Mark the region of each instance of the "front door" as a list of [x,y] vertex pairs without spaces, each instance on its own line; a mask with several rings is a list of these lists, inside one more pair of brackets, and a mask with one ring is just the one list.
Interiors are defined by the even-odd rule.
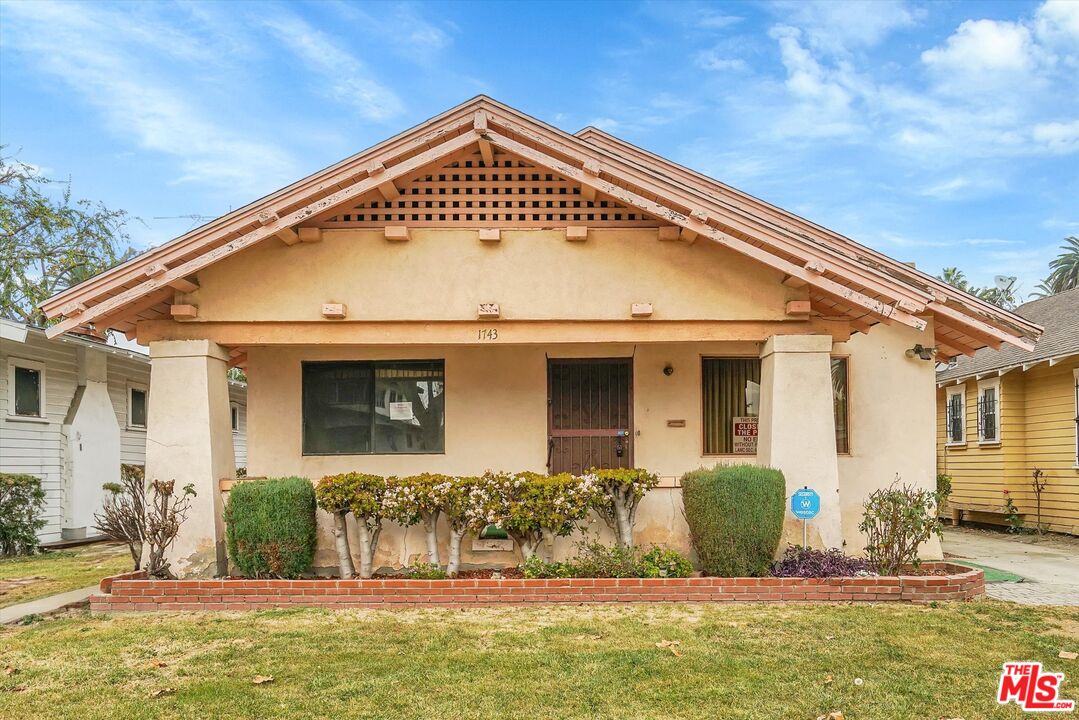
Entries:
[[553,359],[548,361],[548,468],[551,473],[568,472],[579,475],[591,468],[633,468],[632,426],[632,358],[610,359]]

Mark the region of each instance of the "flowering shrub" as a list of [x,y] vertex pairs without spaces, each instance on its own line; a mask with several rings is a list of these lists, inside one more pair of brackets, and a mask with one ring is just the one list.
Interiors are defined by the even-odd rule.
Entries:
[[424,526],[427,549],[427,562],[436,567],[441,567],[436,533],[438,520],[445,503],[445,497],[454,479],[444,475],[426,473],[393,480],[387,483],[383,500],[383,514],[389,519],[405,527],[420,523]]
[[460,555],[462,540],[469,531],[479,531],[488,524],[488,514],[493,504],[490,499],[491,487],[485,478],[470,476],[450,478],[441,495],[443,512],[446,517],[450,532],[448,558],[446,570],[450,577],[456,576],[460,565]]
[[354,573],[346,530],[346,515],[351,511],[356,522],[360,543],[360,576],[366,578],[371,576],[373,569],[373,560],[382,526],[383,516],[383,501],[388,479],[375,475],[356,473],[345,473],[322,478],[316,487],[316,499],[319,507],[333,514],[335,519],[334,532],[339,561],[341,577],[349,577]]
[[427,580],[434,580],[445,579],[449,576],[440,566],[429,563],[418,563],[406,569],[404,574],[408,579]]
[[566,563],[558,562],[547,562],[537,555],[533,555],[523,562],[519,568],[526,579],[543,579],[575,577],[572,566]]
[[513,475],[488,473],[483,477],[488,486],[487,507],[487,520],[500,526],[517,542],[524,561],[536,554],[544,540],[570,534],[586,516],[594,501],[597,486],[595,476],[576,477],[568,473],[546,476],[531,471]]
[[643,469],[598,469],[592,468],[586,477],[591,477],[598,490],[594,496],[593,507],[615,533],[619,544],[630,548],[633,544],[633,527],[638,504],[646,493],[658,485],[658,476]]
[[833,577],[846,577],[868,573],[869,565],[864,559],[847,556],[838,548],[819,550],[797,546],[788,546],[782,558],[773,564],[771,574],[776,577],[824,578]]
[[529,558],[519,567],[525,578],[624,578],[639,577],[650,578],[687,577],[692,574],[692,565],[686,557],[674,550],[654,547],[642,555],[639,547],[609,546],[596,541],[579,543],[577,556],[565,562],[546,562],[536,555]]

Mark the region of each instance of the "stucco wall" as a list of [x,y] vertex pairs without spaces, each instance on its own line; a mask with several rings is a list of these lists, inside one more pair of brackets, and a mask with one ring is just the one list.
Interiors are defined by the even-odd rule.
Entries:
[[659,242],[655,230],[595,230],[584,243],[566,242],[563,231],[503,231],[501,243],[480,243],[474,230],[414,230],[410,242],[388,243],[380,232],[359,230],[324,231],[323,242],[286,247],[272,239],[200,271],[201,289],[189,297],[198,303],[200,320],[319,320],[322,302],[346,303],[350,320],[475,320],[479,302],[499,302],[503,319],[628,319],[631,303],[654,302],[654,319],[785,320],[784,301],[801,295],[781,285],[782,274],[710,243]]

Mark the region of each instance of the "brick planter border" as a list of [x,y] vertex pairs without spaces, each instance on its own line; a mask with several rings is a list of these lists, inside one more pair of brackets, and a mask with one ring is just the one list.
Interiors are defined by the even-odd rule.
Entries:
[[818,579],[782,578],[588,579],[461,579],[439,580],[374,579],[248,580],[149,580],[144,573],[129,573],[104,579],[101,583],[102,594],[91,597],[92,612],[137,611],[238,611],[290,607],[358,608],[439,607],[604,603],[784,601],[807,602],[914,602],[969,600],[984,593],[984,572],[948,563],[925,563],[923,568],[948,571],[947,575],[836,578]]

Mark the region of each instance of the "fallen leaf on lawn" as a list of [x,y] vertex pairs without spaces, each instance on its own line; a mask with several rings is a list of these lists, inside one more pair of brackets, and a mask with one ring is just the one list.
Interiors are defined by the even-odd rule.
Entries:
[[680,641],[673,641],[665,640],[656,643],[656,647],[662,649],[669,649],[675,657],[681,657],[684,653],[679,649]]
[[149,696],[151,699],[155,699],[163,697],[174,694],[177,690],[174,688],[161,688],[151,692]]
[[817,720],[844,720],[844,714],[840,711],[835,711],[825,715],[818,716]]
[[862,686],[864,682],[865,681],[861,678],[855,678],[854,683],[857,686]]
[[167,666],[167,663],[157,658],[155,658],[150,661],[150,665],[156,668],[162,668]]
[[1079,657],[1079,653],[1066,651],[1059,651],[1058,657],[1062,659],[1075,660]]
[[4,670],[4,675],[9,676],[13,675],[19,672],[19,670],[13,666],[7,665]]
[[826,635],[825,638],[827,640],[834,640],[836,636],[832,635]]
[[828,674],[824,680],[824,684],[831,684],[833,681],[833,676]]
[[0,688],[0,692],[9,692],[18,693],[25,692],[28,688],[25,686],[15,686],[7,688]]
[[253,684],[257,685],[261,685],[273,682],[274,680],[273,676],[256,675],[252,681]]

